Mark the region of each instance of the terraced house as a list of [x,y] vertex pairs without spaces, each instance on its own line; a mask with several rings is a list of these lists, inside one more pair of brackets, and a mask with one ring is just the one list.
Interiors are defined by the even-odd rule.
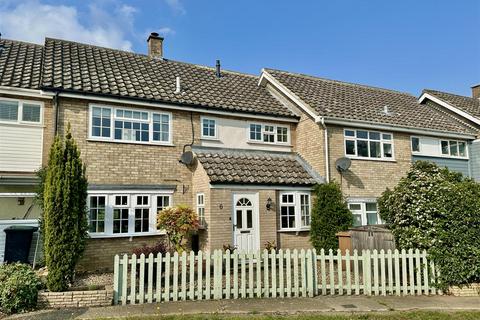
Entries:
[[[68,123],[81,150],[89,181],[89,242],[79,268],[88,270],[111,269],[114,254],[131,252],[133,248],[157,242],[164,235],[156,226],[156,212],[167,206],[186,204],[196,209],[202,223],[202,230],[191,240],[192,247],[209,250],[232,244],[241,250],[259,250],[269,240],[284,248],[304,248],[310,246],[308,238],[313,185],[334,179],[340,182],[358,224],[380,223],[375,200],[386,187],[392,187],[415,159],[425,157],[471,175],[470,145],[477,133],[475,126],[441,109],[418,103],[414,96],[398,92],[267,69],[257,76],[222,70],[218,62],[214,68],[173,61],[163,57],[163,39],[154,33],[148,39],[148,56],[68,41],[47,38],[42,46],[3,39],[0,57],[0,216],[3,227],[39,217],[39,209],[31,205],[35,182],[34,171],[46,163],[53,135],[64,133]],[[352,166],[339,172],[337,160],[349,158]],[[449,143],[449,155],[442,153],[443,140]]]

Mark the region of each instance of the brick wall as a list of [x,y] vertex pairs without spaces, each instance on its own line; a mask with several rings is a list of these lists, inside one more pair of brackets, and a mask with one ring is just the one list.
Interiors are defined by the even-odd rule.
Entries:
[[203,193],[204,197],[205,217],[206,225],[204,229],[200,229],[199,234],[200,246],[200,250],[204,250],[208,249],[209,234],[208,230],[208,226],[212,223],[210,211],[211,197],[209,179],[206,172],[202,166],[197,162],[195,168],[193,168],[192,186],[192,201],[194,210],[196,210],[196,199],[197,193]]
[[[70,99],[60,98],[59,132],[64,132],[66,124],[70,123],[73,136],[76,140],[81,151],[81,157],[87,167],[87,174],[89,183],[96,184],[156,184],[177,185],[177,190],[173,196],[173,203],[192,205],[192,197],[191,193],[192,175],[191,171],[179,161],[185,144],[191,143],[192,138],[189,112],[172,111],[173,135],[173,146],[165,146],[123,143],[88,141],[89,117],[87,100]],[[194,116],[195,131],[199,133],[199,115]],[[115,104],[115,106],[129,106]]]
[[309,231],[303,231],[298,233],[294,232],[279,232],[279,248],[286,249],[307,249],[312,248],[310,241]]
[[[401,177],[405,175],[411,165],[410,135],[404,133],[392,132],[394,141],[394,155],[395,161],[360,160],[352,159],[352,164],[349,170],[343,174],[342,185],[342,191],[346,197],[379,197],[387,187],[392,188],[396,185]],[[335,160],[345,156],[344,147],[343,127],[335,126],[328,126],[330,178],[338,182],[341,182],[341,177],[335,167]]]
[[164,239],[164,236],[146,236],[144,237],[132,237],[110,238],[104,238],[88,239],[87,242],[85,251],[77,266],[77,271],[86,271],[91,272],[102,271],[106,271],[110,272],[113,271],[113,266],[114,256],[117,254],[131,254],[134,248],[141,247],[144,245],[153,245]]
[[326,174],[325,165],[324,130],[317,124],[316,124],[312,118],[304,113],[302,113],[301,117],[296,129],[296,139],[294,151],[300,154],[302,158],[306,160],[312,167],[315,170],[320,174],[325,177]]
[[113,290],[93,290],[91,291],[78,291],[56,292],[39,292],[37,302],[38,308],[60,308],[83,307],[104,306],[108,306],[112,305],[113,297]]
[[480,283],[472,283],[462,287],[454,286],[453,286],[449,288],[448,293],[454,296],[467,297],[476,297],[480,296]]

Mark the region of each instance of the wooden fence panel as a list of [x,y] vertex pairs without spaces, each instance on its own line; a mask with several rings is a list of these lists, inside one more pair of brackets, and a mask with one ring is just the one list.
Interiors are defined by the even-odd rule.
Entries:
[[405,251],[363,250],[360,256],[356,249],[352,253],[330,250],[326,256],[325,250],[321,250],[318,256],[315,250],[286,250],[264,250],[253,253],[223,251],[217,250],[213,252],[183,253],[148,255],[114,256],[114,304],[137,304],[179,300],[230,299],[261,297],[313,297],[317,295],[404,295],[441,294],[433,286],[437,272],[433,262],[429,261],[426,251],[412,250]]

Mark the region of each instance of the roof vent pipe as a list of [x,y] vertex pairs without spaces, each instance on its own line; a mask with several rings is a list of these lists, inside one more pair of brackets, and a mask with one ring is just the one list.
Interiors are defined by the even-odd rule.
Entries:
[[219,78],[221,77],[221,69],[220,60],[216,60],[216,77]]
[[178,75],[176,78],[176,87],[175,94],[180,94],[181,92],[181,79]]

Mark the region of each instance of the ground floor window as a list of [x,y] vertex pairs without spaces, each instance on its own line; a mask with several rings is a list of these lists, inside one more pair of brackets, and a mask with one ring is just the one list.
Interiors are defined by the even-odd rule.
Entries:
[[125,192],[125,194],[106,193],[100,194],[94,193],[90,193],[88,197],[89,211],[88,217],[89,223],[89,234],[92,236],[99,236],[138,235],[158,232],[156,225],[156,213],[171,205],[171,194],[165,194],[147,193],[137,194]]
[[309,192],[300,192],[296,191],[292,192],[280,192],[280,230],[298,230],[307,229],[310,227],[311,211],[311,201]]
[[381,224],[382,222],[379,216],[377,207],[377,203],[372,201],[352,201],[348,203],[348,205],[354,217],[354,226]]

